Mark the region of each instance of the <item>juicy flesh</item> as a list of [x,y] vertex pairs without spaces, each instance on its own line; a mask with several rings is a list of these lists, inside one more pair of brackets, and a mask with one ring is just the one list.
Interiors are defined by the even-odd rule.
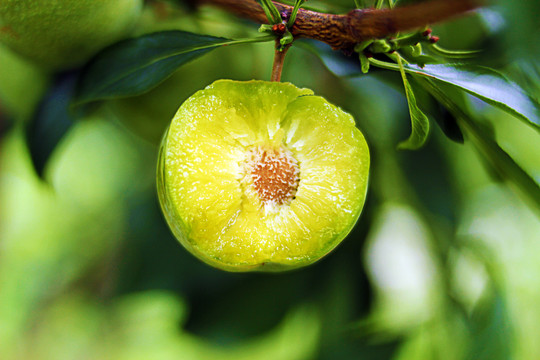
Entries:
[[177,234],[181,242],[202,258],[209,257],[219,264],[237,264],[249,266],[265,263],[293,264],[301,260],[316,260],[335,246],[351,229],[359,215],[365,196],[369,159],[367,146],[361,133],[356,129],[352,118],[323,99],[305,91],[293,87],[273,86],[261,89],[256,83],[239,89],[224,82],[207,89],[187,101],[178,112],[169,131],[165,152],[167,193],[175,212],[174,221],[181,234]]

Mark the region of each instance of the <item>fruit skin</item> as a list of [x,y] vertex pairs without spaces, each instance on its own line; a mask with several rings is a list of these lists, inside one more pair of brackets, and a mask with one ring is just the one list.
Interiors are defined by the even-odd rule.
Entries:
[[24,122],[30,119],[34,112],[36,106],[47,89],[50,82],[50,74],[37,67],[32,63],[21,57],[2,44],[0,44],[0,111],[10,115],[13,118]]
[[133,28],[142,10],[143,0],[0,0],[0,40],[18,53],[50,70],[63,70],[80,66],[100,50],[128,35]]
[[[356,127],[351,116],[307,89],[298,89],[293,84],[258,81],[245,81],[220,80],[193,95],[180,108],[163,138],[158,160],[157,177],[158,194],[165,217],[173,233],[184,247],[201,260],[214,267],[228,271],[284,271],[308,265],[318,260],[335,248],[351,231],[361,212],[366,196],[369,168],[369,150],[362,134]],[[245,160],[245,153],[238,149],[249,149],[254,145],[283,143],[288,147],[300,164],[300,180],[294,200],[277,212],[267,214],[262,207],[245,189],[242,178],[228,172]],[[294,219],[287,223],[281,219]]]

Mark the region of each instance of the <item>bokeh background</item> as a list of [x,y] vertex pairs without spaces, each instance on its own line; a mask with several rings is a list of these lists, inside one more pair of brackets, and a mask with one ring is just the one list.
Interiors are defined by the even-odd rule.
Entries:
[[[310,88],[355,116],[371,147],[372,159],[369,194],[364,211],[354,230],[335,251],[314,265],[290,272],[275,274],[241,274],[218,271],[196,260],[173,238],[161,214],[155,188],[155,171],[159,139],[177,108],[189,95],[218,79],[270,79],[273,43],[220,48],[184,66],[150,93],[134,98],[106,101],[74,124],[51,156],[41,180],[34,172],[24,132],[55,76],[0,45],[0,316],[0,359],[79,359],[513,359],[530,360],[540,358],[540,211],[507,181],[499,178],[467,140],[461,145],[446,138],[434,121],[427,145],[418,151],[397,151],[396,144],[408,137],[411,125],[399,74],[374,69],[368,75],[341,77],[330,71],[315,55],[295,46],[288,53],[282,80]],[[540,98],[537,1],[499,1],[488,8],[432,28],[443,46],[453,49],[485,49],[475,61],[501,70],[526,89],[534,100]],[[182,2],[149,1],[134,35],[171,28],[232,38],[255,36],[257,26],[207,5],[197,10]],[[540,144],[538,131],[511,116],[471,97],[471,110],[494,132],[498,143],[537,183],[540,179]],[[308,5],[344,13],[355,5],[352,1],[310,1]],[[431,119],[446,115],[427,95],[419,92],[419,103]]]

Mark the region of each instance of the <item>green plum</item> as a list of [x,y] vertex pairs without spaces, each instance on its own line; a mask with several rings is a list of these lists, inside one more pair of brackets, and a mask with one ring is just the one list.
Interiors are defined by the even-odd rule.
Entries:
[[351,116],[308,89],[301,89],[289,83],[219,80],[187,99],[178,110],[162,141],[158,163],[158,193],[165,217],[175,236],[189,251],[208,264],[227,271],[280,271],[296,268],[313,263],[335,248],[351,231],[360,215],[366,197],[370,158],[367,143]]
[[144,0],[0,0],[0,41],[18,53],[50,70],[64,70],[82,65],[92,56],[105,47],[127,36],[133,29],[140,15]]

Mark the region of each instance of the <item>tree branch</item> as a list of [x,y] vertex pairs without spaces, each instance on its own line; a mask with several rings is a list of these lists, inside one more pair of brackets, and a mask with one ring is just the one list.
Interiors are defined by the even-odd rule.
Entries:
[[[443,21],[463,14],[485,4],[487,0],[432,0],[430,1],[392,9],[356,9],[345,15],[326,14],[308,10],[300,9],[294,25],[291,30],[293,36],[311,38],[327,43],[335,49],[351,49],[356,44],[363,41],[387,37],[401,31],[408,31],[422,28],[434,23]],[[221,7],[242,17],[247,18],[259,23],[266,23],[267,19],[260,5],[254,0],[199,0],[199,3],[207,3]],[[280,12],[290,14],[293,7],[275,2],[274,3]]]

